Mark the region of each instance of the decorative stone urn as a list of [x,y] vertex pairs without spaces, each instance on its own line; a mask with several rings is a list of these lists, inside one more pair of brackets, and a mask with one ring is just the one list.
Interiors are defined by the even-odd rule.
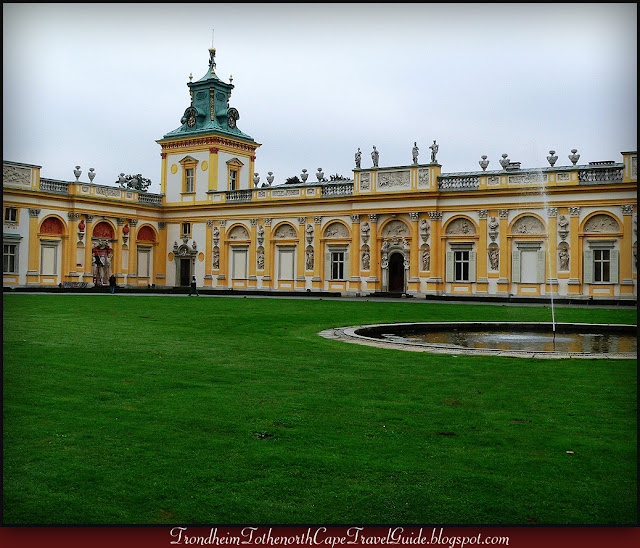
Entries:
[[568,157],[571,162],[572,162],[573,166],[577,166],[576,165],[581,155],[577,154],[577,149],[573,149],[572,148],[571,153]]
[[487,155],[482,155],[481,158],[482,158],[480,162],[479,160],[479,164],[483,171],[487,171],[486,170],[490,162],[487,159]]
[[259,184],[260,180],[259,173],[257,172],[255,172],[253,178],[253,182],[255,187],[257,188]]
[[503,169],[506,170],[510,163],[510,161],[508,158],[508,154],[502,154],[502,158],[499,162]]
[[74,174],[76,178],[76,181],[79,181],[79,177],[82,175],[81,166],[75,166]]
[[547,160],[552,168],[558,159],[558,156],[556,155],[554,150],[550,150],[549,152],[549,156],[547,156]]
[[316,175],[318,182],[322,182],[324,178],[324,174],[322,170],[322,168],[318,168]]
[[89,171],[88,176],[90,180],[90,182],[94,182],[93,181],[96,175],[95,170],[94,168],[90,168]]
[[268,172],[267,181],[269,186],[271,186],[274,180],[273,172]]
[[307,180],[309,175],[308,174],[306,169],[302,169],[301,178],[302,182],[305,183],[306,183]]

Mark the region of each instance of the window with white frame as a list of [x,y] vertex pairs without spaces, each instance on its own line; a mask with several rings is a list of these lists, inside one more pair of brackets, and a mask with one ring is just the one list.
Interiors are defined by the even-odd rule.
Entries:
[[189,222],[183,222],[182,225],[182,232],[181,236],[183,237],[187,237],[191,236],[191,223]]
[[16,274],[18,271],[18,243],[11,243],[3,242],[3,273],[8,274]]
[[475,282],[476,274],[476,253],[473,249],[473,244],[469,243],[451,243],[451,251],[446,252],[445,276],[448,283],[460,282],[467,283]]
[[618,252],[615,240],[593,240],[586,242],[589,248],[584,251],[584,271],[583,282],[593,284],[603,284],[618,283]]
[[7,207],[5,208],[5,212],[4,219],[5,223],[17,223],[18,216],[18,212],[17,208],[13,207]]
[[345,251],[331,251],[330,255],[331,271],[331,280],[344,280],[345,260]]
[[194,168],[187,168],[185,171],[185,193],[192,193],[194,190]]
[[237,190],[238,186],[237,180],[238,174],[237,170],[233,169],[231,169],[229,173],[229,190],[232,191]]

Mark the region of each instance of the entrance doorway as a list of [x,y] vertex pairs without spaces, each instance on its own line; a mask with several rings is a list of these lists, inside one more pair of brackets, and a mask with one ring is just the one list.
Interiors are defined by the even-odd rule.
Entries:
[[389,259],[389,266],[388,270],[389,274],[389,292],[399,292],[401,293],[405,291],[405,280],[404,257],[402,253],[396,252],[397,253],[392,253]]
[[191,279],[191,259],[180,259],[180,286],[189,286]]

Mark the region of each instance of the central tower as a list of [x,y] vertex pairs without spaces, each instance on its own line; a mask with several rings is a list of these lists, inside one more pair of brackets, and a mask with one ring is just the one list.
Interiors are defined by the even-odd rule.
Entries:
[[209,48],[209,67],[205,75],[196,82],[188,81],[190,103],[180,118],[180,126],[156,142],[162,147],[161,191],[164,195],[163,205],[192,205],[221,200],[217,192],[249,189],[253,178],[256,149],[260,146],[254,139],[240,130],[237,123],[240,118],[238,110],[230,106],[230,97],[234,86],[221,80],[216,73],[215,48]]

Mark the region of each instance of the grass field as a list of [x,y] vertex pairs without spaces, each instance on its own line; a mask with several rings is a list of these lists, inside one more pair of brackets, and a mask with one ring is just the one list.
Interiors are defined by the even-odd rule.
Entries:
[[[489,320],[550,322],[550,308],[409,302],[169,296],[16,294],[3,296],[3,524],[11,524],[469,524],[480,525],[637,524],[637,373],[635,360],[549,360],[441,355],[374,348],[324,339],[316,334],[329,327],[383,322]],[[557,322],[636,323],[635,309],[555,308]]]

